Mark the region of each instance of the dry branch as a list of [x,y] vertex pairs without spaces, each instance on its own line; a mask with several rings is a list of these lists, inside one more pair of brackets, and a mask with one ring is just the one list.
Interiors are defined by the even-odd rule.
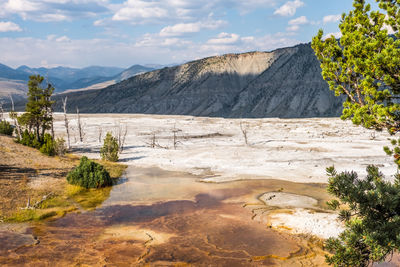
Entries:
[[70,141],[69,126],[69,122],[67,116],[66,108],[67,102],[67,95],[63,100],[62,98],[63,105],[64,115],[64,119],[65,125],[67,136],[67,148],[70,149]]
[[17,114],[14,109],[14,102],[11,94],[9,95],[11,102],[12,106],[11,108],[10,117],[12,118],[17,129],[17,132],[19,139],[22,139],[21,131],[22,132],[17,118]]
[[83,125],[81,123],[80,118],[79,109],[80,108],[76,107],[77,114],[78,130],[79,138],[80,142],[83,142],[84,135],[83,130]]
[[245,141],[245,144],[248,145],[248,124],[244,124],[241,120],[240,125],[240,127],[243,137]]

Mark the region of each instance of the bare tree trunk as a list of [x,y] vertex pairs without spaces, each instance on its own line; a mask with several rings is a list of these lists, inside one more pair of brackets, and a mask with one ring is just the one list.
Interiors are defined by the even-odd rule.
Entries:
[[177,145],[177,140],[176,133],[177,133],[174,129],[173,134],[173,144],[175,150]]
[[11,102],[11,111],[15,111],[14,110],[15,106],[14,108],[14,103],[12,95],[11,94],[9,95]]
[[247,144],[248,146],[248,137],[247,133],[248,133],[247,125],[243,125],[243,122],[240,122],[240,128],[244,138],[246,146]]
[[146,144],[150,145],[151,148],[157,148],[155,147],[159,148],[168,149],[168,147],[161,146],[157,141],[156,132],[154,131],[151,133],[152,135],[150,143],[145,142],[147,143]]
[[38,122],[36,122],[35,129],[36,136],[36,140],[39,142],[41,142],[40,135],[40,126]]
[[176,130],[176,125],[174,125],[174,127],[172,131],[173,133],[173,146],[175,150],[179,141],[178,140],[177,133],[183,130],[177,129]]
[[121,124],[119,124],[118,135],[118,139],[119,151],[121,154],[124,148],[125,141],[127,133],[127,128],[126,124],[125,127],[121,126]]
[[152,134],[152,136],[151,147],[154,148],[156,147],[156,135],[154,131]]
[[63,103],[64,117],[65,126],[67,135],[67,147],[69,151],[70,148],[70,141],[69,126],[69,122],[67,116],[66,108],[67,102],[67,98],[66,96],[63,100],[62,98]]
[[[54,141],[55,136],[54,129],[54,123],[52,118],[51,125],[51,134]],[[51,112],[53,112],[52,110]]]
[[3,120],[4,116],[3,114],[4,112],[2,105],[3,105],[3,102],[0,102],[0,122]]
[[78,126],[79,139],[81,143],[82,141],[83,143],[83,137],[82,126],[81,124],[79,111],[78,107],[76,108],[77,112]]
[[98,142],[101,143],[102,133],[102,128],[100,125],[98,128]]
[[16,125],[18,137],[21,141],[22,138],[21,134],[21,130],[17,117],[17,115],[14,110],[14,102],[11,94],[10,93],[10,98],[12,106],[12,117],[14,121],[15,126]]

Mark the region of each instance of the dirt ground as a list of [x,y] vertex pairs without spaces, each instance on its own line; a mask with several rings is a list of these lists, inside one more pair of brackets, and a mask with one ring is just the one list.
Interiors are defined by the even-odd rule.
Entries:
[[55,157],[49,157],[40,153],[38,150],[15,143],[12,137],[0,135],[0,216],[5,217],[27,205],[29,198],[32,205],[43,198],[42,197],[51,193],[56,194],[61,192],[66,184],[65,178],[67,174],[78,162],[78,157],[67,157],[63,158]]

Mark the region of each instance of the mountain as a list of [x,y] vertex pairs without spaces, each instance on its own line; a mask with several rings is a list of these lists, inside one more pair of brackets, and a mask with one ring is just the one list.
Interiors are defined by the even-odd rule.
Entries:
[[47,77],[48,81],[54,86],[56,92],[60,92],[64,91],[68,89],[77,89],[89,86],[94,84],[103,82],[109,80],[114,76],[119,74],[125,70],[121,68],[113,67],[92,66],[80,69],[76,68],[63,67],[61,66],[53,68],[30,68],[26,66],[20,66],[15,70],[27,73],[29,77],[29,75],[38,74],[42,76]]
[[[69,105],[71,112],[77,105],[81,112],[94,113],[135,113],[233,117],[299,117],[336,116],[341,113],[342,100],[334,96],[321,76],[321,70],[310,44],[301,44],[294,47],[280,49],[270,52],[252,52],[241,54],[230,54],[193,61],[177,66],[160,69],[135,76],[103,89],[68,93]],[[60,110],[61,104],[60,99],[67,94],[56,95],[56,110]]]
[[38,74],[46,78],[55,88],[55,93],[58,93],[73,89],[82,89],[102,88],[115,83],[121,81],[134,75],[155,69],[138,65],[134,65],[127,69],[115,67],[92,66],[80,69],[59,66],[54,68],[31,68],[25,65],[20,66],[16,70],[0,63],[0,101],[9,101],[9,95],[11,94],[16,100],[20,100],[26,96],[27,89],[27,84],[30,75],[36,75]]
[[5,102],[10,102],[10,94],[15,102],[23,100],[26,96],[28,91],[28,88],[26,82],[18,80],[15,80],[0,78],[0,103]]
[[156,69],[152,67],[147,67],[140,65],[134,65],[120,73],[114,77],[112,78],[117,82],[121,82],[119,81],[125,80],[136,75],[154,70]]
[[31,74],[39,74],[43,76],[53,77],[62,80],[66,81],[70,80],[74,81],[85,78],[88,78],[96,76],[105,77],[112,77],[120,73],[125,70],[123,68],[113,67],[92,66],[80,69],[76,68],[63,67],[61,66],[53,68],[30,68],[24,65],[17,68],[16,70]]
[[27,75],[23,72],[16,70],[13,69],[5,65],[1,64],[0,65],[0,78],[6,79],[19,80],[25,80],[26,76]]
[[27,91],[27,87],[25,77],[26,77],[26,73],[13,69],[3,64],[0,64],[0,102],[6,102],[10,101],[10,95],[12,95],[13,99],[17,101],[23,99]]

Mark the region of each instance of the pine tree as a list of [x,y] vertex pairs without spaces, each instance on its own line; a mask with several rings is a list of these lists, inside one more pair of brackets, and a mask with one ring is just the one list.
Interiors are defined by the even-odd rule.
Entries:
[[[395,1],[388,1],[378,0],[382,9],[386,10],[387,14],[376,11],[371,11],[371,6],[364,0],[354,0],[354,9],[347,14],[343,14],[340,28],[342,35],[339,42],[332,36],[323,41],[323,33],[321,29],[317,36],[313,38],[312,45],[317,57],[321,61],[322,75],[336,95],[346,95],[347,99],[344,103],[342,119],[352,119],[353,123],[369,128],[380,130],[386,128],[393,134],[400,131],[400,105],[394,100],[400,98],[400,42],[398,28],[400,24],[400,3]],[[388,28],[397,31],[395,35],[389,35]]]
[[44,138],[45,131],[51,128],[52,120],[53,122],[52,111],[52,106],[54,102],[50,99],[53,92],[54,88],[51,84],[47,84],[46,88],[42,88],[41,85],[45,79],[39,75],[31,75],[28,84],[28,101],[26,105],[26,120],[29,121],[33,128],[38,142],[42,142]]
[[[376,0],[381,10],[377,11],[371,11],[371,6],[364,0],[354,0],[353,5],[354,9],[347,14],[343,14],[339,27],[343,36],[338,41],[332,36],[324,40],[322,30],[313,38],[312,47],[321,63],[322,75],[336,95],[344,95],[348,97],[343,105],[342,119],[351,119],[353,123],[371,129],[380,130],[387,129],[392,136],[400,131],[400,107],[398,99],[400,95],[400,36],[399,32],[400,22],[400,0]],[[368,176],[361,180],[355,172],[345,172],[338,174],[333,167],[327,169],[329,180],[328,191],[338,199],[328,203],[332,208],[340,210],[340,218],[345,222],[346,230],[337,238],[332,238],[327,241],[326,248],[335,254],[327,257],[327,262],[336,266],[367,266],[374,262],[383,261],[390,254],[400,249],[400,175],[396,174],[394,183],[386,181],[376,166],[369,166],[367,170]],[[396,163],[400,163],[396,157],[400,155],[400,141],[391,143],[396,146],[393,150],[386,147],[385,151],[389,154],[394,155]]]
[[114,138],[110,132],[108,132],[105,137],[103,146],[100,151],[101,157],[104,160],[112,161],[114,162],[118,161],[119,155],[119,148],[117,139],[115,137]]

